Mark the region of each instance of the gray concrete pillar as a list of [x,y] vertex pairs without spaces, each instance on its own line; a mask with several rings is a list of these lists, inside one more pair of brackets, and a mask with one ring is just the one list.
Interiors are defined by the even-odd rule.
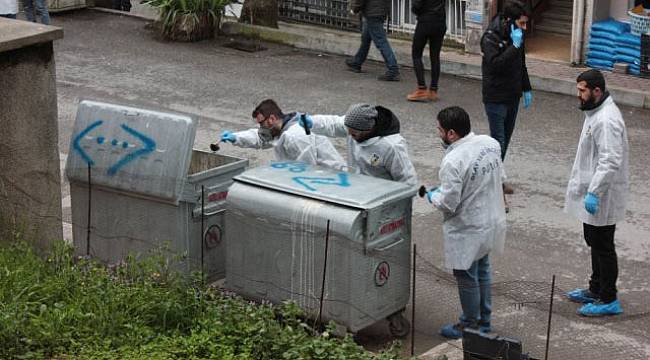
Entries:
[[35,244],[39,250],[47,250],[53,241],[62,238],[61,186],[58,141],[58,126],[55,66],[53,51],[53,41],[63,37],[63,29],[22,21],[0,18],[0,241],[12,241],[11,237],[20,232],[22,238]]
[[469,0],[466,2],[465,17],[466,30],[465,45],[465,51],[474,54],[480,54],[480,40],[484,31],[487,27],[491,18],[492,3],[496,3],[496,0]]

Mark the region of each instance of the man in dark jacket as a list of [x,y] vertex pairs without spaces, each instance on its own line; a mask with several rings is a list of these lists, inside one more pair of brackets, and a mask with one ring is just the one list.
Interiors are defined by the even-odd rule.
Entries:
[[[446,29],[445,0],[413,0],[411,10],[417,17],[417,23],[412,44],[412,58],[418,86],[415,91],[407,95],[407,100],[412,101],[433,101],[437,100],[438,82],[440,71],[440,53]],[[424,66],[422,60],[423,50],[428,41],[429,47],[431,66],[431,82],[428,89],[425,81],[424,72]]]
[[346,64],[351,71],[356,72],[361,72],[361,68],[367,57],[370,48],[371,40],[380,52],[386,64],[387,69],[386,73],[378,77],[379,80],[388,81],[399,81],[399,68],[393,51],[388,41],[384,27],[386,17],[390,10],[391,0],[351,0],[351,9],[354,14],[361,13],[362,17],[361,38],[361,45],[354,57],[346,60]]
[[[481,48],[483,53],[482,64],[482,84],[483,100],[490,128],[491,136],[500,143],[502,160],[504,160],[514,128],[519,106],[519,101],[523,93],[524,99],[524,108],[528,108],[532,102],[532,92],[525,61],[524,32],[527,28],[528,14],[524,4],[518,0],[510,0],[505,5],[503,11],[494,18],[481,39]],[[511,194],[514,190],[509,186],[504,184],[504,193]]]

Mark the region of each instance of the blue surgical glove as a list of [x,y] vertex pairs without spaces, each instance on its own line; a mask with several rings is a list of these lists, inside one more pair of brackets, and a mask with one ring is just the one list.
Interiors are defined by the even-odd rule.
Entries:
[[599,209],[599,197],[595,194],[590,192],[585,196],[584,201],[585,208],[587,212],[593,215],[597,213]]
[[521,29],[517,27],[516,29],[514,25],[511,25],[511,31],[510,36],[512,40],[513,44],[516,48],[520,48],[523,42],[523,37],[524,35],[522,29]]
[[436,193],[440,193],[440,191],[439,187],[434,187],[426,193],[426,197],[429,203],[432,203],[432,199],[433,197]]
[[311,116],[307,114],[303,114],[305,115],[301,117],[299,113],[299,118],[298,122],[301,127],[309,129],[313,128],[313,120]]
[[233,132],[229,131],[224,131],[221,135],[221,142],[227,142],[234,143],[236,140],[236,136]]
[[523,93],[524,99],[524,108],[527,109],[528,109],[531,104],[533,99],[532,93],[531,91],[527,91]]

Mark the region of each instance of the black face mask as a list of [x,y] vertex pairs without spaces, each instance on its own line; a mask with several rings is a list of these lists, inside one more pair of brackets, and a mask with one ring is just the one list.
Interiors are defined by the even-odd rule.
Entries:
[[598,107],[606,100],[609,95],[609,94],[606,90],[601,97],[599,101],[596,102],[593,96],[587,101],[585,102],[581,102],[581,104],[579,108],[583,111],[587,111],[592,110]]

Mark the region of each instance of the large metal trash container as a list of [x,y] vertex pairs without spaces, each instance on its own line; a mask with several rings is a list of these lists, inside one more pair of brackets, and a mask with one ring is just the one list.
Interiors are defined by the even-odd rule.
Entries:
[[362,175],[350,174],[298,163],[273,163],[269,165],[251,169],[235,177],[227,198],[226,235],[227,240],[226,287],[246,297],[276,303],[290,299],[312,314],[317,314],[319,310],[325,254],[327,224],[329,219],[329,234],[322,320],[332,320],[355,332],[387,317],[391,317],[391,332],[396,335],[405,335],[409,325],[400,314],[409,301],[412,198],[416,190],[404,184]]
[[192,117],[90,101],[83,101],[79,105],[65,171],[70,184],[74,246],[78,254],[92,256],[109,263],[119,262],[129,254],[140,255],[161,252],[174,260],[178,270],[187,272],[203,270],[209,280],[223,278],[225,274],[225,246],[223,239],[225,200],[232,177],[244,171],[249,161],[239,158],[193,150],[196,122]]

